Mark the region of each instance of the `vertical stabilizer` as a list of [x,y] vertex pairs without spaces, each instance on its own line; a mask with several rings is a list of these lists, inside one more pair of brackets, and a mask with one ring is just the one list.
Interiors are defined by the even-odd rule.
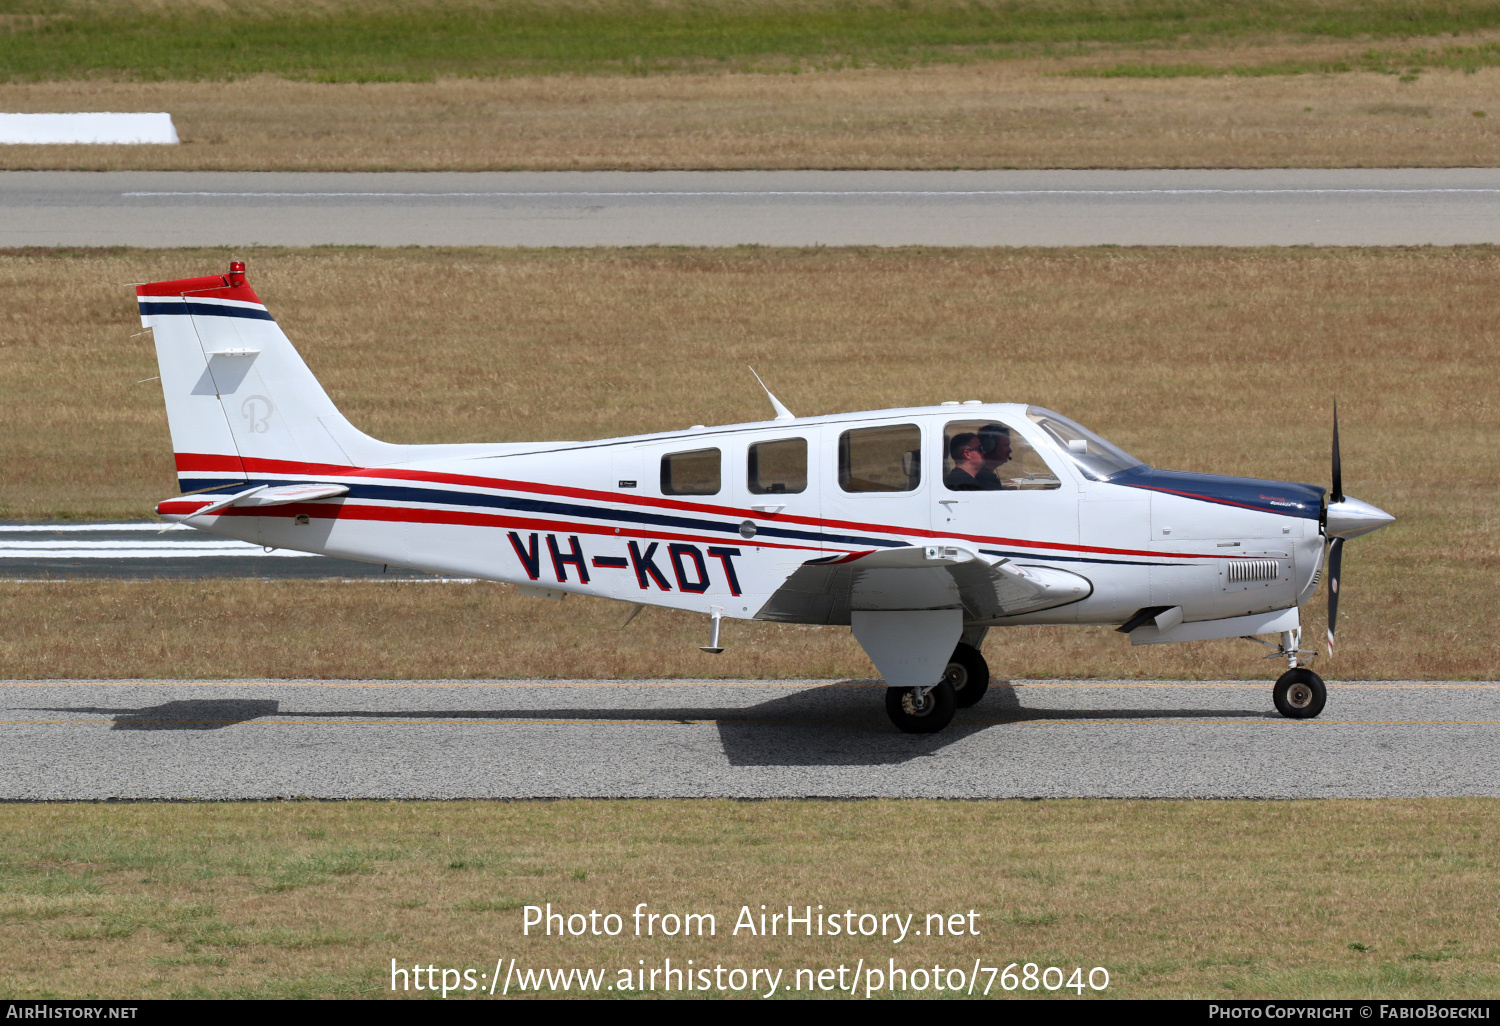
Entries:
[[[137,286],[142,324],[153,330],[180,485],[184,492],[241,484],[261,474],[282,469],[279,464],[349,466],[377,455],[384,445],[349,426],[245,279],[244,263],[235,261],[229,274]],[[351,455],[339,442],[334,432],[347,433],[349,446],[365,450]]]

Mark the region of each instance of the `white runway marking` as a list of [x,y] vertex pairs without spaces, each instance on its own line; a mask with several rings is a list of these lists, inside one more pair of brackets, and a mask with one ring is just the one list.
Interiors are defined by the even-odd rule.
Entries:
[[298,191],[294,192],[253,191],[137,191],[120,193],[122,197],[307,198],[689,198],[711,200],[721,197],[936,197],[1126,196],[1273,195],[1425,195],[1500,193],[1500,188],[1419,188],[1401,189],[1353,188],[1257,189],[1050,189],[994,190],[729,190],[666,191],[652,190],[609,191],[563,190],[452,192],[375,191],[349,192]]
[[[161,532],[167,525],[151,522],[116,522],[88,523],[54,522],[48,523],[0,524],[0,535],[20,533],[69,533],[108,532],[112,533],[127,532]],[[192,530],[182,525],[171,525],[167,532]]]
[[65,539],[41,541],[0,539],[0,560],[48,558],[73,560],[86,559],[244,557],[311,557],[317,554],[285,549],[267,550],[257,544],[229,539],[207,538],[201,535],[186,538],[172,532],[155,538],[130,537],[120,540]]
[[185,577],[190,578],[242,577],[359,578],[382,580],[440,580],[416,571],[342,559],[285,548],[267,549],[256,543],[210,535],[187,526],[144,522],[96,523],[63,523],[0,524],[0,574],[6,580]]
[[176,557],[219,555],[309,556],[316,554],[286,549],[266,550],[261,546],[246,542],[230,540],[208,541],[186,541],[164,538],[154,543],[135,539],[125,542],[83,540],[62,542],[32,541],[0,541],[0,558],[30,557],[40,552],[67,558],[106,558],[110,556],[125,556],[153,558],[165,555]]

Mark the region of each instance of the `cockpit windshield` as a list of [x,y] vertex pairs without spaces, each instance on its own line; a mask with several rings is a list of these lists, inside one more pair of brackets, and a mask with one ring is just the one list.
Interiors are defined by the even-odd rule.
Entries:
[[1027,416],[1046,431],[1056,442],[1060,450],[1074,461],[1087,477],[1096,480],[1106,480],[1113,475],[1134,467],[1143,466],[1143,462],[1091,431],[1068,418],[1044,408],[1028,406]]

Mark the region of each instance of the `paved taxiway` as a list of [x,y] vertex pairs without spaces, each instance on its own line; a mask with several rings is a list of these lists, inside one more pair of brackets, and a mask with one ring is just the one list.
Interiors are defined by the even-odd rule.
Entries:
[[1394,245],[1500,243],[1500,169],[1459,169],[926,171],[350,173],[216,172],[0,172],[0,246],[393,245],[983,245]]
[[363,682],[0,682],[0,734],[7,757],[0,765],[0,799],[169,799],[723,796],[738,797],[1362,797],[1500,795],[1500,683],[1387,683],[1332,685],[1325,714],[1313,721],[1288,721],[1272,711],[1269,682],[996,682],[985,700],[936,736],[901,735],[884,719],[881,684],[868,682]]

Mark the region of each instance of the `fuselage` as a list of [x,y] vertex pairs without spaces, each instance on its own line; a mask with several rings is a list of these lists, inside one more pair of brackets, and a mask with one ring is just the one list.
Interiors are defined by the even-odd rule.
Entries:
[[[1324,546],[1319,519],[1324,489],[1312,485],[1161,471],[1144,465],[1057,414],[1018,404],[945,405],[750,423],[585,442],[433,449],[433,456],[385,466],[356,467],[178,453],[182,497],[157,507],[168,519],[183,519],[214,496],[250,485],[332,481],[350,487],[340,498],[307,503],[236,507],[193,521],[194,526],[257,543],[511,583],[556,594],[577,593],[742,618],[790,618],[767,604],[791,573],[810,560],[917,545],[954,544],[1018,566],[1066,571],[1088,580],[1087,595],[1063,605],[990,620],[986,624],[1119,624],[1146,606],[1181,606],[1184,621],[1211,620],[1289,608],[1305,602],[1316,588]],[[971,435],[971,475],[956,474],[955,452]],[[848,623],[835,611],[795,617],[802,622]],[[1000,430],[1009,458],[997,464],[993,446]]]

